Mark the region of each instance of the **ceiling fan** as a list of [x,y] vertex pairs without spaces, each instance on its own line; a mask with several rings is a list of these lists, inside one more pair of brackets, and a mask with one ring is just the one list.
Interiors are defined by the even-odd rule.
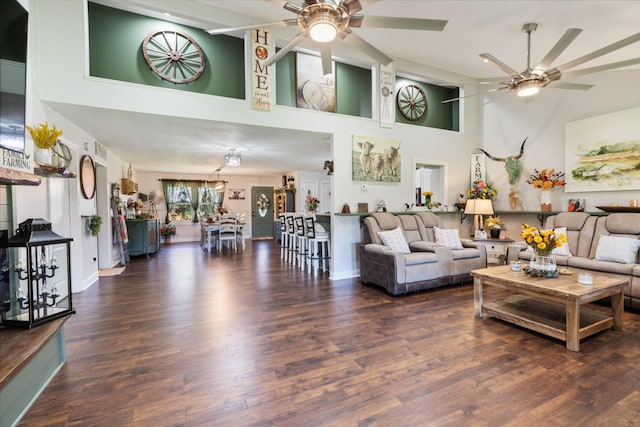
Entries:
[[[352,29],[362,27],[396,29],[432,31],[442,31],[448,21],[443,20],[375,16],[363,15],[358,13],[363,9],[359,0],[305,0],[299,5],[292,2],[284,2],[283,8],[298,15],[295,19],[288,19],[280,21],[229,28],[224,28],[208,30],[208,34],[219,34],[265,27],[271,27],[298,26],[301,31],[291,41],[268,60],[265,65],[272,65],[281,59],[292,49],[307,37],[321,44],[320,50],[322,59],[323,73],[328,74],[332,73],[331,62],[331,48],[330,43],[337,38],[351,43],[370,57],[384,65],[388,65],[393,60],[353,32]],[[282,4],[279,0],[266,0],[272,2]]]
[[[522,26],[522,31],[527,33],[527,67],[523,72],[519,72],[502,62],[489,53],[479,54],[485,61],[492,64],[510,76],[511,80],[505,82],[503,78],[485,80],[480,83],[499,83],[499,87],[490,90],[484,93],[506,90],[516,92],[519,97],[527,97],[537,94],[541,88],[548,86],[565,89],[586,90],[590,89],[594,85],[557,82],[562,78],[568,78],[623,67],[640,63],[640,57],[628,60],[572,71],[567,71],[579,65],[636,42],[640,40],[640,33],[635,34],[559,66],[551,67],[552,63],[570,44],[583,30],[578,28],[570,28],[565,33],[540,62],[536,67],[532,68],[530,63],[531,33],[537,29],[537,23],[527,23]],[[462,98],[454,98],[442,102],[452,102]],[[467,95],[472,96],[479,94]]]

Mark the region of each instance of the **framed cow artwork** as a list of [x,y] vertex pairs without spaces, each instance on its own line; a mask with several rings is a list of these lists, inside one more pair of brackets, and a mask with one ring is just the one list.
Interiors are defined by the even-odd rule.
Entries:
[[401,144],[399,140],[383,138],[353,135],[352,158],[352,181],[367,181],[393,183],[399,183],[401,179],[401,155],[400,148]]

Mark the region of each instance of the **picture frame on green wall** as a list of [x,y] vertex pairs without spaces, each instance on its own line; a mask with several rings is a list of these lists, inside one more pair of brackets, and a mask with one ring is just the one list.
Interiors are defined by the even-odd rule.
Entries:
[[332,74],[322,75],[322,63],[320,57],[301,53],[296,53],[296,107],[301,108],[327,112],[336,112],[335,64],[332,60]]

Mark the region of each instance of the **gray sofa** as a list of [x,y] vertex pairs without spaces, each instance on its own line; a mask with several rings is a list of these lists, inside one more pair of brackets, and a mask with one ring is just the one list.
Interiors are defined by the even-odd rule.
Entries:
[[[418,212],[414,214],[395,215],[388,213],[375,213],[363,219],[364,243],[359,247],[360,267],[360,278],[363,283],[381,286],[393,295],[399,295],[414,291],[471,281],[470,270],[487,267],[486,248],[470,240],[460,239],[463,249],[453,249],[436,244],[433,227],[444,228],[441,218],[430,212]],[[392,230],[400,226],[411,252],[405,253],[395,251],[382,243],[378,232]]]
[[[602,260],[597,259],[596,254],[601,236],[610,236],[640,239],[640,213],[613,213],[606,216],[593,216],[583,212],[567,212],[548,217],[543,228],[550,229],[561,227],[567,227],[567,240],[571,256],[554,255],[557,265],[630,276],[630,285],[625,288],[625,307],[640,310],[640,251],[636,254],[635,262],[631,263]],[[521,260],[528,261],[532,258],[524,241],[508,246],[507,260]]]

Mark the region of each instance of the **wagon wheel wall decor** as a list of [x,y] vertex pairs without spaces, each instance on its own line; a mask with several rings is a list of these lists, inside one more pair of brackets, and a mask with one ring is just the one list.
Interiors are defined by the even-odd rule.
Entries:
[[397,93],[397,105],[401,113],[407,120],[414,121],[422,119],[425,115],[427,111],[427,100],[424,91],[417,85],[410,84],[401,88]]
[[160,30],[149,33],[143,42],[142,51],[146,62],[154,73],[163,79],[178,84],[183,84],[191,82],[199,78],[204,71],[205,65],[204,55],[201,48],[192,37],[185,33],[169,30]]

